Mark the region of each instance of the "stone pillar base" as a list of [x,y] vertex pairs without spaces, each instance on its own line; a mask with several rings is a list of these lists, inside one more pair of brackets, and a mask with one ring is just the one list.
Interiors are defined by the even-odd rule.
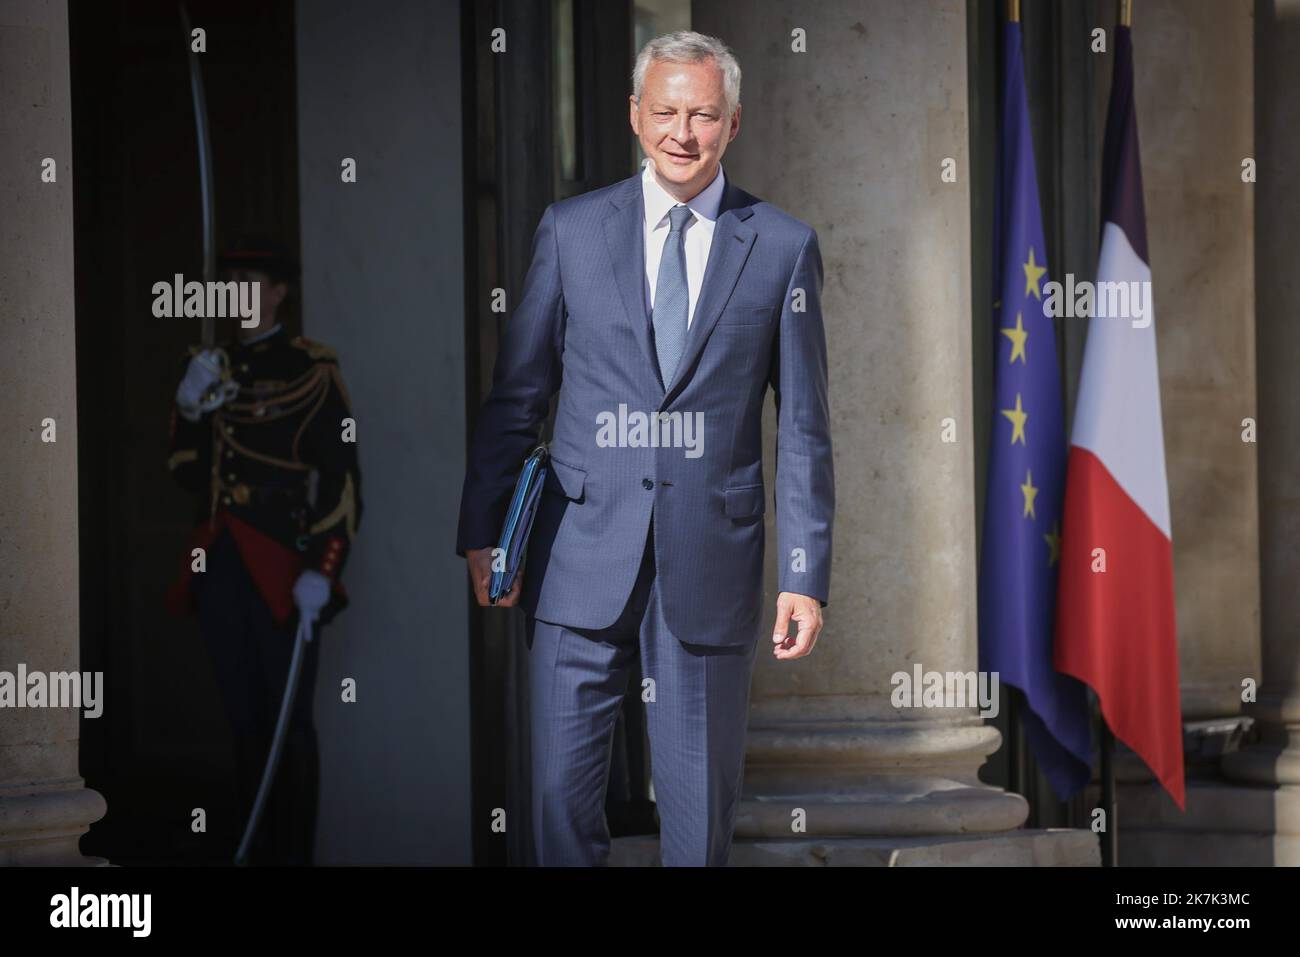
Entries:
[[1220,764],[1224,777],[1246,785],[1279,786],[1300,786],[1300,695],[1290,694],[1284,695],[1262,694],[1258,703],[1247,710],[1256,718],[1258,740],[1223,755]]
[[[807,838],[764,841],[736,839],[727,866],[740,867],[836,866],[846,867],[957,866],[1100,866],[1100,846],[1096,835],[1086,830],[1057,829],[1037,830],[1024,829],[990,835],[857,838]],[[659,866],[659,844],[655,836],[615,838],[611,843],[610,866]]]
[[1119,862],[1121,866],[1300,866],[1300,786],[1249,787],[1216,780],[1187,781],[1186,813],[1181,812],[1158,784],[1120,785],[1117,794],[1119,822]]
[[1277,745],[1257,745],[1225,756],[1222,763],[1224,774],[1243,783],[1267,786],[1297,786],[1295,782],[1300,782],[1300,748]]
[[741,799],[735,831],[737,839],[787,839],[791,835],[792,811],[800,807],[806,815],[806,837],[814,838],[879,835],[930,837],[942,834],[956,835],[1011,832],[1025,822],[1029,806],[1022,796],[993,787],[965,784],[945,779],[933,779],[933,786],[924,787],[925,779],[911,777],[904,779],[896,794],[887,790],[887,783],[875,781],[872,790],[863,785],[860,793],[811,795]]
[[84,787],[81,779],[76,779],[63,788],[30,793],[0,792],[0,866],[108,866],[107,859],[82,855],[79,849],[79,840],[93,822],[100,820],[107,811],[106,802],[98,792]]
[[[822,839],[860,837],[966,835],[1015,831],[1026,821],[1030,808],[1023,796],[982,783],[977,770],[1002,742],[999,731],[973,717],[883,720],[862,718],[869,705],[846,696],[837,700],[844,715],[809,714],[816,706],[799,697],[767,702],[751,714],[742,794],[735,824],[736,840],[789,840],[797,816],[802,818],[802,837]],[[779,711],[802,708],[801,719]]]

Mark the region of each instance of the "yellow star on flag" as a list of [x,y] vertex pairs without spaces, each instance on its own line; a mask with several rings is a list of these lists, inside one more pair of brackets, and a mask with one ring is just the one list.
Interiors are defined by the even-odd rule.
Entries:
[[1023,326],[1022,314],[1018,311],[1015,328],[1004,327],[1000,331],[1013,343],[1009,362],[1014,363],[1019,356],[1023,364],[1027,362],[1025,347],[1028,333]]
[[1037,299],[1041,300],[1040,280],[1046,271],[1046,267],[1038,266],[1035,260],[1034,251],[1031,245],[1029,252],[1028,262],[1023,264],[1026,280],[1025,295],[1028,296],[1032,292]]
[[1052,531],[1043,536],[1049,547],[1049,567],[1058,563],[1059,559],[1060,547],[1059,522],[1054,523]]
[[1031,472],[1027,468],[1026,482],[1019,487],[1024,495],[1024,517],[1036,518],[1034,510],[1034,502],[1039,489],[1033,486]]
[[1015,408],[1011,410],[1000,410],[1002,415],[1009,419],[1014,427],[1011,441],[1013,445],[1018,439],[1022,445],[1027,445],[1025,431],[1025,426],[1028,416],[1022,407],[1021,394],[1017,392]]

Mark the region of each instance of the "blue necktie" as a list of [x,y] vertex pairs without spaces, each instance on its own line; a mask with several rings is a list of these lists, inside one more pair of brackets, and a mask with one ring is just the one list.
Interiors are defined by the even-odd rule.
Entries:
[[692,216],[691,208],[678,204],[669,210],[670,232],[664,244],[656,285],[652,319],[657,357],[664,387],[669,387],[685,346],[689,304],[689,297],[686,270],[684,225]]

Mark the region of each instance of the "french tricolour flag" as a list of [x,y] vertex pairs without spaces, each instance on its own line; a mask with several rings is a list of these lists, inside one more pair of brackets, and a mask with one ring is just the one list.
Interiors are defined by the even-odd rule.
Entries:
[[1143,314],[1102,316],[1100,308],[1090,320],[1068,458],[1061,547],[1054,666],[1088,684],[1098,694],[1104,719],[1113,733],[1143,759],[1180,808],[1186,810],[1169,504],[1165,464],[1154,315],[1151,309],[1149,263],[1135,109],[1130,29],[1121,25],[1115,34],[1115,69],[1105,136],[1103,167],[1103,230],[1097,274],[1098,303],[1104,299],[1105,282],[1141,283]]

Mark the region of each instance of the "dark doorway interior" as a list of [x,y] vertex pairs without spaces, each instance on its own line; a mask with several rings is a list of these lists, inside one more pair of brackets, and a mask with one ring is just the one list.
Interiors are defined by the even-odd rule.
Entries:
[[[121,863],[217,863],[230,859],[239,825],[228,811],[231,756],[211,672],[192,621],[173,618],[163,608],[164,591],[176,573],[192,514],[190,499],[173,485],[166,466],[169,416],[185,350],[199,339],[198,320],[154,318],[152,286],[177,274],[201,279],[200,212],[196,144],[184,35],[176,2],[83,0],[70,4],[73,119],[82,667],[105,673],[106,695],[103,716],[81,722],[81,766],[88,785],[106,796],[109,812],[82,841],[82,851]],[[272,234],[297,249],[298,213],[292,1],[281,0],[189,0],[191,18],[207,35],[202,61],[212,127],[219,240],[246,231]],[[195,833],[190,824],[196,808],[206,811],[207,833]]]

